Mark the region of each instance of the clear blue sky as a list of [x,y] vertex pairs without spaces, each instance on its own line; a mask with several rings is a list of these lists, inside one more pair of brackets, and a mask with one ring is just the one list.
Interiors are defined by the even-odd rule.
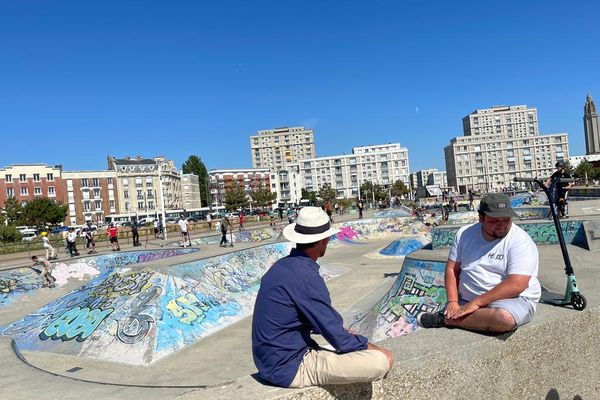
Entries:
[[452,137],[463,135],[461,118],[476,109],[502,104],[526,104],[538,108],[541,133],[568,132],[572,156],[585,153],[582,118],[585,96],[589,91],[600,104],[600,3],[593,1],[461,1],[236,1],[41,1],[0,0],[0,133],[3,137],[0,164],[39,162],[64,165],[66,170],[106,168],[106,155],[166,155],[180,166],[190,154],[200,155],[209,169],[251,167],[249,136],[260,129],[301,125],[314,128],[318,156],[348,153],[353,146],[398,142],[409,149],[411,170],[433,167],[445,169],[443,149]]

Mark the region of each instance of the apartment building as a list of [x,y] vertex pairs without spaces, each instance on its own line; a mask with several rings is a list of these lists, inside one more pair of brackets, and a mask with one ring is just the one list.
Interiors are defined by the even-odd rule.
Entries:
[[312,129],[306,129],[301,126],[299,127],[289,127],[277,128],[269,130],[259,130],[256,135],[250,137],[252,161],[253,168],[267,168],[274,172],[281,170],[286,169],[289,163],[293,163],[303,159],[315,158],[315,151],[314,134]]
[[447,176],[446,171],[438,171],[435,167],[430,169],[425,169],[421,170],[411,173],[411,180],[412,188],[416,189],[420,187],[432,186],[436,186],[440,188],[446,188],[448,185],[447,180]]
[[66,196],[65,202],[68,206],[67,224],[71,225],[82,225],[87,221],[100,222],[104,222],[106,216],[119,213],[118,191],[116,187],[117,177],[116,171],[63,171],[64,192]]
[[352,154],[308,159],[303,160],[298,163],[298,169],[300,177],[301,187],[309,191],[318,191],[324,184],[328,184],[337,191],[337,198],[353,198],[359,195],[360,186],[367,181],[387,187],[391,186],[395,181],[400,180],[408,187],[410,183],[409,178],[409,161],[407,148],[401,147],[399,143],[394,144],[374,145],[352,148]]
[[183,208],[187,210],[191,209],[200,208],[202,207],[201,195],[200,194],[199,179],[197,175],[189,173],[191,174],[181,174],[181,182],[182,200]]
[[271,192],[277,194],[277,198],[276,203],[281,206],[288,204],[300,204],[300,200],[302,199],[302,178],[300,172],[300,163],[289,163],[286,169],[275,172],[271,172]]
[[208,171],[209,179],[209,188],[212,202],[212,206],[221,206],[225,204],[225,194],[235,183],[243,189],[249,197],[253,191],[260,187],[271,188],[270,173],[269,168],[252,168],[250,169],[217,169]]
[[43,197],[55,200],[60,203],[65,203],[65,197],[61,165],[53,166],[49,166],[45,164],[13,164],[0,169],[0,208],[5,206],[7,198],[14,197],[22,203],[26,203],[38,197]]
[[567,133],[540,135],[536,108],[528,108],[525,104],[515,106],[495,106],[491,108],[477,110],[463,118],[463,136],[451,139],[450,144],[444,148],[448,185],[456,188],[463,194],[472,189],[486,192],[524,186],[513,182],[513,177],[549,177],[553,171],[555,162],[569,158],[568,138]]
[[134,158],[126,157],[119,159],[109,156],[108,161],[109,170],[115,171],[117,176],[117,192],[118,208],[121,213],[142,216],[156,213],[161,207],[162,198],[164,198],[164,209],[182,209],[183,205],[181,194],[181,177],[173,161],[161,156],[152,158],[144,158],[139,156]]

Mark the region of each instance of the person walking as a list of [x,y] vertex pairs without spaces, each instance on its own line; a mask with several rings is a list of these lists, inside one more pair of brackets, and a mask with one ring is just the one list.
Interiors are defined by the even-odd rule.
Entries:
[[180,216],[178,223],[180,229],[182,240],[183,247],[191,246],[191,243],[189,233],[189,222],[182,216]]
[[363,199],[359,199],[357,203],[357,207],[359,212],[359,219],[361,219],[363,218],[363,214],[364,204],[362,200]]
[[330,222],[334,222],[332,216],[332,207],[330,201],[331,200],[327,200],[325,206],[325,210],[327,215],[329,216]]
[[132,235],[133,241],[133,245],[134,247],[141,246],[139,242],[139,224],[137,218],[134,218],[133,221],[131,228]]
[[212,229],[212,217],[210,213],[211,212],[207,213],[206,218],[207,223],[208,227],[208,228],[209,233]]
[[91,221],[87,221],[86,225],[82,230],[86,243],[86,249],[88,250],[88,254],[91,254],[96,253],[94,236],[93,227]]
[[107,231],[112,249],[112,251],[120,251],[120,248],[118,240],[118,228],[113,224],[115,223],[110,223],[108,228]]
[[49,260],[53,260],[57,259],[56,252],[55,248],[51,245],[49,238],[47,236],[47,231],[46,233],[45,231],[41,233],[43,245],[44,248],[46,253],[46,259]]
[[155,236],[155,239],[158,239],[159,237],[159,218],[158,218],[154,220],[153,224],[153,228]]
[[[304,207],[300,211],[296,222],[287,226],[283,231],[284,237],[296,244],[288,256],[277,261],[262,278],[255,304],[252,323],[252,350],[259,377],[276,386],[296,388],[317,385],[369,382],[381,379],[392,369],[393,357],[390,351],[368,342],[367,338],[344,328],[342,316],[332,307],[329,291],[319,272],[318,258],[324,256],[331,236],[340,231],[330,227],[329,216],[318,207]],[[335,350],[327,350],[318,346],[311,334],[320,334]]]
[[243,210],[239,215],[239,229],[242,230],[243,228],[244,220],[245,218]]
[[220,247],[226,247],[228,242],[227,241],[227,232],[231,225],[229,220],[227,216],[225,216],[221,221],[221,228],[222,238],[220,243]]
[[76,247],[76,244],[77,234],[72,226],[69,230],[66,238],[67,242],[67,252],[71,257],[78,256],[80,255]]
[[55,286],[56,278],[52,276],[51,271],[51,266],[49,262],[43,258],[39,258],[35,255],[31,257],[33,264],[31,267],[35,272],[39,274],[42,281],[42,287],[47,287],[54,288]]

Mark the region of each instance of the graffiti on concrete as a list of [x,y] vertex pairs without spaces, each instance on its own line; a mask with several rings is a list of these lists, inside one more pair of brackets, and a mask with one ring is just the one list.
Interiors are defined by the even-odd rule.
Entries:
[[[228,232],[227,237],[228,241],[233,240],[234,243],[249,243],[266,241],[278,238],[282,228],[276,227],[264,227],[266,228],[261,228],[249,230],[235,230],[232,232]],[[197,246],[219,244],[221,240],[221,235],[212,235],[198,238],[191,240],[191,246]],[[177,241],[166,244],[170,247],[182,247],[183,243],[181,241]]]
[[412,215],[414,211],[410,208],[405,206],[401,206],[399,207],[381,211],[373,212],[373,218],[388,218],[407,217]]
[[387,238],[415,236],[422,236],[426,238],[430,237],[429,228],[422,222],[413,217],[400,217],[396,218],[390,218],[368,219],[334,224],[334,227],[340,229],[341,232],[331,237],[331,241],[330,246],[335,247],[342,244],[355,243],[355,240],[365,240],[383,238]]
[[477,211],[461,211],[457,212],[450,212],[446,223],[448,224],[455,225],[470,224],[478,222],[479,218],[479,215]]
[[549,207],[518,207],[514,209],[520,220],[543,219],[549,218],[551,212]]
[[104,310],[75,307],[67,311],[45,328],[40,334],[40,339],[43,340],[49,339],[67,341],[75,339],[80,342],[83,341],[93,333],[101,322],[114,310],[110,308]]
[[349,328],[368,337],[374,341],[378,341],[411,333],[417,329],[416,317],[423,312],[437,312],[445,306],[447,299],[444,283],[445,262],[416,260],[408,257],[404,259],[402,268],[394,284],[383,298],[365,312],[358,313],[352,317]]
[[419,237],[410,237],[396,240],[390,244],[379,251],[378,253],[383,256],[398,257],[402,257],[422,248],[427,242],[425,238]]

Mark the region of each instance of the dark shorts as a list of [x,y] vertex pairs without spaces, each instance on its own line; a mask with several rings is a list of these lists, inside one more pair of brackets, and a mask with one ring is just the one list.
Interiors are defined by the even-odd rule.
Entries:
[[186,231],[182,231],[181,234],[182,237],[186,237],[188,236],[188,232]]
[[118,237],[111,237],[110,239],[110,243],[118,243]]

